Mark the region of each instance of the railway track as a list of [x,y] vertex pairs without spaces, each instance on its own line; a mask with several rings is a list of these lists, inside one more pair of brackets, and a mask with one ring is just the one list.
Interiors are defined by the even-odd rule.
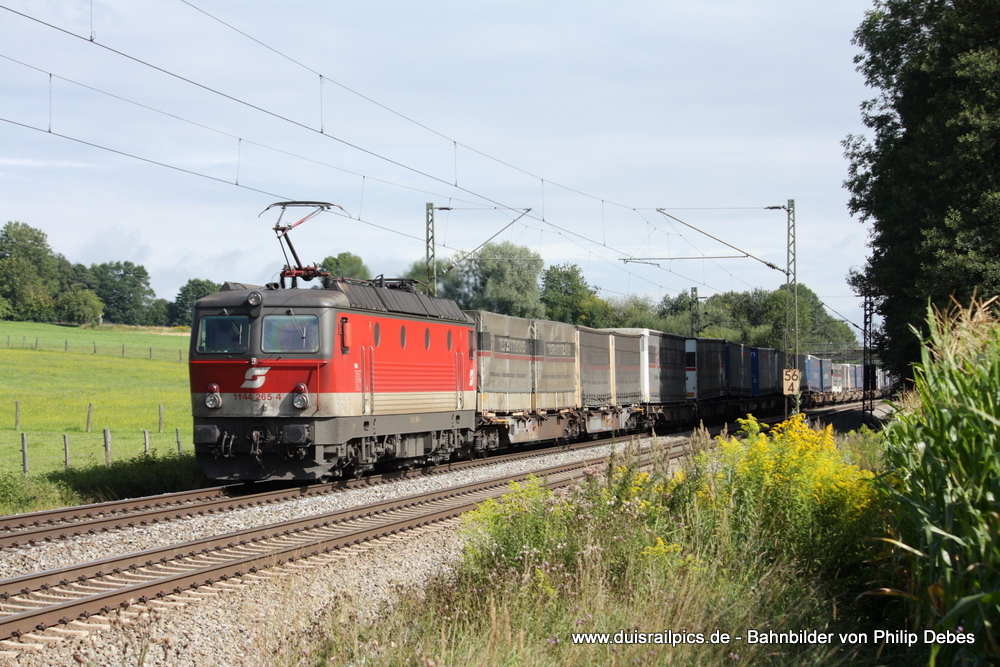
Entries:
[[607,443],[578,443],[557,449],[535,449],[482,459],[455,462],[437,466],[396,471],[328,483],[290,487],[270,484],[267,491],[253,492],[243,484],[217,487],[67,508],[49,510],[27,514],[0,517],[0,550],[33,545],[43,542],[155,524],[160,522],[235,510],[267,504],[320,496],[402,480],[435,475],[542,456],[556,452],[581,450]]
[[[131,605],[184,604],[215,593],[199,591],[199,587],[255,574],[275,565],[280,565],[453,518],[476,507],[482,500],[507,493],[511,482],[523,481],[531,475],[544,477],[550,487],[566,485],[581,477],[586,468],[606,463],[606,459],[600,458],[509,476],[342,511],[333,512],[66,567],[0,581],[0,638],[19,638],[19,644],[36,647],[74,633],[73,621]],[[684,445],[673,445],[666,456],[677,457],[684,451]]]
[[[62,642],[67,636],[92,631],[95,623],[107,623],[106,614],[114,618],[127,618],[160,607],[180,606],[218,594],[218,588],[237,586],[229,581],[250,581],[274,577],[266,570],[278,564],[295,568],[300,560],[309,558],[308,568],[345,557],[338,550],[449,519],[473,508],[485,498],[504,494],[510,481],[524,480],[528,472],[454,488],[253,528],[17,577],[0,581],[0,641],[0,651],[20,647],[39,648],[50,643]],[[569,484],[589,466],[602,465],[605,459],[593,459],[530,473],[548,477],[550,484]],[[668,456],[675,459],[685,451],[685,442],[670,443]],[[367,478],[350,483],[370,487],[383,481]],[[551,449],[541,452],[521,452],[521,457],[554,453]],[[436,469],[441,472],[456,469],[457,464]],[[285,494],[297,495],[302,489],[284,490]],[[105,514],[121,511],[104,505]],[[151,499],[143,499],[142,505],[155,506]],[[225,499],[238,504],[247,499]],[[485,462],[498,463],[500,456]],[[427,475],[427,469],[415,474]]]
[[[320,496],[407,479],[445,473],[546,455],[558,451],[573,451],[601,445],[603,441],[574,444],[556,449],[550,448],[521,451],[483,459],[455,462],[438,466],[389,472],[356,479],[290,487],[268,484],[266,490],[254,492],[251,486],[241,484],[215,487],[148,497],[51,510],[0,518],[0,551],[78,536],[151,525],[161,522],[236,510],[267,504]],[[821,418],[832,413],[857,409],[860,403],[849,403],[808,410],[808,415]],[[783,419],[782,415],[762,415],[764,420]]]

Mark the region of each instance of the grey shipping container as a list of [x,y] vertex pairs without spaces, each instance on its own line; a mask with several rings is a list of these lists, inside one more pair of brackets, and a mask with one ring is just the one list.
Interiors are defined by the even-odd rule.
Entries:
[[688,394],[694,393],[696,395],[688,397],[699,401],[723,396],[727,393],[726,376],[726,341],[719,339],[713,339],[697,338],[696,340],[697,391],[692,392],[689,387]]
[[683,403],[686,397],[685,368],[685,337],[643,328],[621,328],[612,331],[641,336],[640,357],[640,364],[645,371],[640,377],[643,402],[660,404]]
[[578,327],[579,339],[579,360],[582,406],[602,406],[611,404],[614,389],[612,379],[611,333],[584,327]]
[[518,412],[532,409],[532,352],[533,324],[531,320],[501,315],[484,311],[467,311],[474,320],[476,325],[478,348],[478,410],[485,412]]
[[641,355],[640,351],[642,340],[641,335],[624,333],[617,331],[612,332],[615,362],[613,378],[614,391],[613,402],[617,405],[631,405],[640,403],[642,399],[642,378],[645,374],[641,361]]
[[535,348],[534,363],[534,410],[554,410],[579,407],[577,348],[577,327],[570,324],[540,320],[534,320],[534,344]]
[[732,395],[741,396],[748,396],[752,394],[752,382],[751,369],[750,348],[743,344],[726,341],[727,357],[727,364],[726,368],[729,384],[729,390]]

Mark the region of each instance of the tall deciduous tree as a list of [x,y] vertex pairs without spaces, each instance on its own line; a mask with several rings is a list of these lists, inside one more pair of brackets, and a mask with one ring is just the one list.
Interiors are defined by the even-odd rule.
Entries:
[[54,305],[57,319],[61,322],[71,324],[94,324],[99,321],[104,309],[104,304],[92,290],[77,287],[72,287],[59,293],[56,298]]
[[548,267],[542,277],[542,289],[540,298],[546,309],[546,317],[552,320],[595,327],[593,321],[593,297],[596,297],[596,291],[589,286],[584,278],[582,269],[576,264],[566,263]]
[[538,318],[544,317],[545,307],[540,298],[539,280],[544,264],[541,256],[526,247],[505,241],[498,243],[487,243],[477,252],[475,257],[466,260],[466,271],[473,296],[471,307],[519,317]]
[[8,304],[7,315],[17,320],[50,321],[55,318],[54,299],[59,283],[59,263],[49,244],[45,233],[22,222],[8,222],[0,231],[0,298]]
[[222,285],[205,279],[191,279],[181,287],[173,302],[168,305],[167,310],[168,325],[173,326],[191,325],[194,303],[200,298],[219,291]]
[[877,0],[855,33],[854,43],[864,50],[855,61],[878,97],[861,105],[864,124],[873,131],[872,138],[849,136],[843,145],[851,166],[846,185],[851,194],[849,209],[871,225],[871,256],[861,271],[853,271],[849,280],[858,294],[871,296],[884,322],[877,341],[883,360],[903,374],[919,354],[918,341],[909,328],[922,326],[928,300],[937,305],[946,305],[951,297],[967,302],[975,291],[991,296],[1000,290],[1000,138],[1000,0]]
[[340,252],[337,256],[328,256],[321,262],[320,266],[330,272],[332,276],[354,278],[362,280],[370,280],[372,277],[369,269],[360,257],[349,252]]
[[153,302],[154,293],[149,284],[149,274],[143,266],[126,261],[91,265],[88,277],[90,287],[105,305],[104,319],[109,322],[136,325],[147,324],[149,319],[148,311]]

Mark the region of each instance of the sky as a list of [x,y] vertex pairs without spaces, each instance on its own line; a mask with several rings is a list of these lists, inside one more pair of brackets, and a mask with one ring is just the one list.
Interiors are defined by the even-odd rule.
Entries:
[[[41,228],[53,249],[77,264],[128,261],[147,267],[156,296],[171,300],[190,278],[265,284],[285,263],[273,228],[279,217],[269,204],[291,200],[328,202],[337,206],[296,228],[291,239],[306,264],[346,251],[360,256],[375,275],[397,276],[425,255],[426,204],[436,205],[435,226],[438,259],[473,250],[495,235],[538,252],[549,265],[575,263],[604,298],[636,294],[658,300],[696,287],[700,296],[784,285],[786,264],[788,201],[795,200],[797,278],[840,316],[860,326],[863,309],[844,279],[866,261],[868,229],[848,213],[843,139],[864,132],[859,105],[874,95],[855,68],[852,36],[872,1],[747,0],[568,2],[472,0],[391,1],[289,0],[280,3],[249,0],[0,0],[0,218]],[[283,222],[295,222],[306,211],[293,210]]]

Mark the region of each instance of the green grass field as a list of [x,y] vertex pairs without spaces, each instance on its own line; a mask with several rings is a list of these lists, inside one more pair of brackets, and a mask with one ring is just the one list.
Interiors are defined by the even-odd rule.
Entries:
[[[191,451],[191,415],[186,363],[177,363],[179,348],[185,362],[187,337],[139,331],[69,327],[30,323],[1,322],[0,327],[0,370],[4,379],[0,386],[0,470],[21,470],[21,432],[27,435],[30,473],[39,473],[64,467],[64,434],[69,438],[71,465],[78,466],[104,462],[103,428],[112,429],[112,459],[119,460],[143,453],[145,446],[142,430],[150,431],[150,448],[162,454],[177,451],[176,429],[181,428],[181,442],[186,450]],[[120,357],[122,344],[146,353]],[[91,433],[86,432],[88,405],[93,404]],[[163,434],[159,433],[159,405],[163,405]],[[15,405],[20,402],[19,428],[15,429]],[[100,353],[92,354],[95,340]],[[149,348],[154,348],[153,360],[149,360]],[[105,354],[102,350],[117,350],[117,354]],[[11,341],[10,350],[6,347],[8,335]]]
[[95,356],[112,356],[121,358],[124,345],[125,358],[142,358],[178,362],[187,362],[189,327],[159,328],[129,327],[121,325],[104,325],[99,327],[62,325],[27,322],[0,321],[0,349],[24,349],[65,352]]

